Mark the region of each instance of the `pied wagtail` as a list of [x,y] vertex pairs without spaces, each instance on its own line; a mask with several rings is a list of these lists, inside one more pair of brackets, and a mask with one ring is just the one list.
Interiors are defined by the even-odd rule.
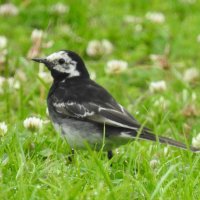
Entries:
[[[148,128],[142,127],[138,121],[123,107],[102,87],[90,79],[89,74],[83,61],[79,55],[74,52],[67,50],[63,50],[52,54],[45,58],[34,58],[33,60],[40,63],[44,63],[48,69],[49,69],[54,80],[48,95],[47,102],[50,117],[56,130],[61,132],[64,137],[65,137],[72,148],[85,148],[85,141],[94,148],[98,149],[102,147],[103,137],[104,135],[105,137],[104,149],[108,150],[108,157],[112,157],[112,149],[137,138],[164,143],[183,149],[188,149],[186,145],[166,137],[158,136],[154,135]],[[194,152],[200,150],[193,147],[188,148]]]

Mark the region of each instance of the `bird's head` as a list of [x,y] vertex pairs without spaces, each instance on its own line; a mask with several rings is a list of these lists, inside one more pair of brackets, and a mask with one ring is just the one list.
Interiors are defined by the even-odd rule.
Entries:
[[83,61],[79,55],[74,52],[67,50],[63,50],[54,53],[44,58],[37,58],[31,59],[34,61],[45,64],[48,69],[50,70],[52,75],[54,79],[62,79],[76,77],[89,78],[89,74],[87,70]]

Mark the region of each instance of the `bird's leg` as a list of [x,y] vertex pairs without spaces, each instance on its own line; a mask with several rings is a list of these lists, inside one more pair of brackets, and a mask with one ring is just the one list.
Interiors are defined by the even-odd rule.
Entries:
[[109,160],[112,159],[113,155],[113,154],[112,150],[108,150],[107,155],[107,156]]
[[74,149],[71,149],[71,153],[68,157],[68,159],[71,163],[74,156]]

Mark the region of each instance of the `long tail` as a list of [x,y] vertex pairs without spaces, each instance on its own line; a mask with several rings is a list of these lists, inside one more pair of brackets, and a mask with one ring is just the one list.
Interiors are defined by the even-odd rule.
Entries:
[[155,134],[148,132],[150,131],[144,130],[137,136],[137,137],[141,139],[143,139],[153,141],[159,141],[161,143],[169,144],[169,145],[179,148],[187,150],[189,149],[190,150],[193,152],[200,152],[200,148],[196,148],[192,146],[186,146],[186,145],[182,143],[166,137],[160,136],[156,136]]

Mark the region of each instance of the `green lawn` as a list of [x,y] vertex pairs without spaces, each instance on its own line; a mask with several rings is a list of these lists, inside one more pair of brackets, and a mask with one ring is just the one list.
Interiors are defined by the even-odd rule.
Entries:
[[[84,151],[76,150],[72,162],[69,161],[70,147],[54,130],[46,113],[46,97],[51,84],[47,78],[42,78],[38,75],[39,65],[31,61],[27,56],[31,48],[35,47],[31,39],[31,34],[34,29],[42,30],[43,34],[38,56],[44,56],[62,49],[67,49],[75,51],[83,57],[88,68],[91,73],[96,73],[96,81],[103,86],[142,123],[144,123],[157,134],[170,137],[188,144],[192,144],[192,140],[200,131],[200,106],[199,77],[197,73],[200,69],[200,35],[198,43],[198,36],[200,32],[200,4],[198,0],[154,0],[150,1],[146,0],[109,0],[86,0],[62,1],[68,6],[64,13],[56,13],[52,7],[58,1],[54,0],[35,1],[27,0],[13,0],[11,1],[18,9],[18,14],[14,16],[0,16],[0,36],[7,37],[7,45],[0,50],[0,57],[7,52],[3,62],[0,58],[0,76],[5,78],[4,83],[0,85],[0,122],[5,122],[9,130],[4,134],[0,132],[0,199],[60,199],[102,199],[193,199],[199,199],[200,191],[200,154],[196,154],[164,145],[143,141],[135,141],[115,150],[115,156],[109,161],[104,152],[97,152],[90,150]],[[107,39],[113,44],[113,53],[100,55],[93,57],[87,55],[86,50],[89,41]],[[106,74],[105,69],[106,63],[114,59],[128,61],[128,69],[120,74]],[[46,122],[41,129],[32,131],[25,128],[23,124],[24,120],[32,116],[38,117]],[[166,90],[153,93],[149,91],[150,82],[164,80],[167,86]],[[164,20],[160,22],[155,22],[148,19],[148,12],[159,12],[163,14]],[[188,81],[185,74],[190,67],[197,70],[195,77]],[[153,54],[162,55],[161,61],[156,57],[156,61],[151,59]],[[139,22],[133,22],[133,16],[130,20],[130,15],[139,17]],[[1,0],[0,5],[7,1]]]

